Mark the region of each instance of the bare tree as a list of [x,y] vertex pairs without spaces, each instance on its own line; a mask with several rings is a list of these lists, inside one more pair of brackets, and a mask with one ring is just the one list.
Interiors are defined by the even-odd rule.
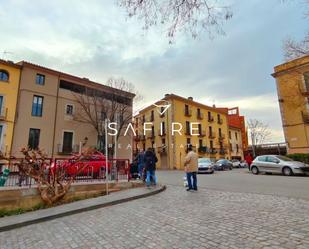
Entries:
[[284,54],[286,61],[290,60],[307,55],[309,55],[309,32],[308,32],[303,41],[298,42],[291,38],[286,39],[284,42],[283,48],[284,50],[285,56]]
[[233,17],[229,6],[220,6],[216,1],[208,0],[118,0],[121,7],[125,8],[129,16],[129,17],[136,16],[143,21],[144,25],[143,24],[144,29],[148,29],[153,26],[159,24],[167,26],[167,34],[171,43],[177,32],[183,31],[188,32],[192,35],[193,38],[197,37],[200,32],[205,30],[212,38],[214,33],[225,34],[222,28],[223,22]]
[[[294,59],[307,55],[309,55],[309,32],[307,32],[307,33],[302,41],[297,41],[294,39],[290,37],[285,40],[283,44],[284,56],[286,61]],[[308,8],[309,6],[309,0],[305,0],[307,1],[304,1],[304,5]],[[309,18],[309,13],[308,9],[306,13],[305,11],[305,18]]]
[[[82,93],[74,93],[76,102],[80,105],[74,116],[74,119],[81,122],[89,124],[96,130],[98,139],[98,150],[104,150],[105,140],[105,120],[117,123],[117,131],[116,142],[117,142],[127,126],[132,120],[132,97],[136,96],[136,102],[142,98],[136,90],[133,84],[122,78],[114,79],[116,78],[110,78],[106,85],[114,89],[109,92],[104,92],[88,88]],[[113,155],[115,143],[114,139],[111,143],[111,152]],[[131,97],[127,95],[131,95]]]
[[247,125],[249,132],[251,140],[253,152],[253,155],[255,158],[256,154],[256,147],[260,144],[264,143],[269,137],[271,133],[267,124],[265,124],[262,122],[256,119],[249,119],[249,122],[248,120]]
[[[11,162],[18,167],[20,173],[35,180],[39,192],[44,203],[50,206],[60,201],[68,192],[75,178],[86,166],[86,164],[82,167],[79,168],[75,175],[69,177],[65,177],[66,171],[62,169],[60,165],[55,165],[52,167],[50,158],[49,160],[46,154],[39,150],[34,150],[27,148],[23,148],[21,151],[24,156],[22,159],[17,159],[13,157],[7,158],[0,153],[0,160],[5,160]],[[90,158],[93,153],[95,153],[95,149],[86,149],[80,154],[75,156],[74,158],[77,162],[81,160],[86,158]]]

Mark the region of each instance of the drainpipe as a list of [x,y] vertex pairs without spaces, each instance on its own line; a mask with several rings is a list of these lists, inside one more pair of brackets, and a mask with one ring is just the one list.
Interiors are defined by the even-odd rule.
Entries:
[[53,136],[52,141],[52,150],[51,157],[54,158],[54,151],[55,139],[56,125],[57,117],[58,105],[59,95],[60,79],[60,73],[58,76],[57,94],[56,97],[56,107],[55,109],[54,124]]
[[19,81],[17,93],[17,97],[15,109],[15,113],[13,123],[13,127],[12,138],[9,151],[9,157],[13,156],[12,155],[12,150],[14,141],[15,129],[16,129],[15,126],[16,126],[15,124],[17,120],[18,116],[18,111],[20,95],[20,89],[22,73],[23,66],[21,66],[20,70]]

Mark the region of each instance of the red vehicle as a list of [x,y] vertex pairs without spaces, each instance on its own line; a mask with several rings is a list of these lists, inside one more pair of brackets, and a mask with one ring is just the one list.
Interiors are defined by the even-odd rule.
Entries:
[[[94,154],[93,154],[90,159],[88,157],[83,160],[84,159],[82,159],[77,162],[76,161],[77,157],[73,156],[68,159],[63,160],[57,159],[52,163],[51,168],[52,170],[61,169],[59,170],[64,170],[67,176],[73,176],[77,175],[86,176],[90,176],[94,178],[103,177],[105,176],[106,164],[106,158],[103,153],[98,152]],[[108,166],[108,171],[110,174],[111,170],[111,164],[109,161]],[[56,163],[56,168],[55,165],[55,161]]]

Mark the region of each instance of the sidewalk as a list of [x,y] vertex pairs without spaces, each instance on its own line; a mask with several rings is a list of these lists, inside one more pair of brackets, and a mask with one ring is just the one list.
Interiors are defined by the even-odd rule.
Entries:
[[19,215],[5,217],[0,219],[0,232],[6,231],[25,226],[32,224],[54,219],[65,216],[82,212],[126,202],[154,195],[163,191],[166,189],[166,185],[159,185],[159,186],[151,188],[142,187],[138,188],[130,189],[112,193],[108,195],[74,202],[50,208],[34,211]]

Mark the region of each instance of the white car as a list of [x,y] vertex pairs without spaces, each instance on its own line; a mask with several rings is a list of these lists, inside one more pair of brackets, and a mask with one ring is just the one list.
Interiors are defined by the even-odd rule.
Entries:
[[209,159],[211,158],[199,158],[198,161],[198,173],[212,173],[210,174],[214,173],[214,163]]
[[243,161],[240,161],[240,167],[243,168],[248,168],[248,164],[245,160],[241,160]]
[[252,163],[250,167],[250,169],[253,174],[266,173],[281,173],[284,175],[289,176],[295,174],[304,174],[309,175],[309,165],[301,162],[295,161],[287,157],[279,155],[265,155],[261,156],[258,156]]
[[233,165],[233,168],[240,168],[241,166],[241,162],[239,160],[235,159],[231,160],[231,161]]

